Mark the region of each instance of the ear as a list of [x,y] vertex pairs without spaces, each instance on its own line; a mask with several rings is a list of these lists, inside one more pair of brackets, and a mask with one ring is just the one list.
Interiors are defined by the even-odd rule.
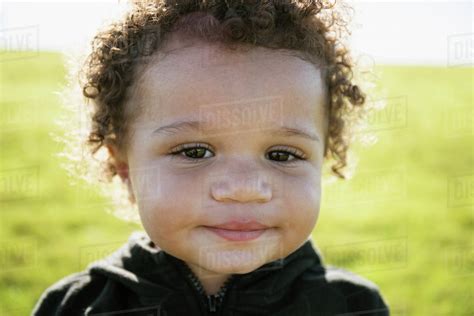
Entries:
[[135,198],[130,180],[129,169],[128,161],[126,156],[120,152],[115,144],[110,143],[105,145],[106,146],[111,157],[112,162],[116,169],[117,173],[121,179],[126,185],[129,193],[129,200],[133,203],[135,203]]

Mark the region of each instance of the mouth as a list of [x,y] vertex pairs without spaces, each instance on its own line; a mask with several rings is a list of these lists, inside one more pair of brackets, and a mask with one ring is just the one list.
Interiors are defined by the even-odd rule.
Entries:
[[266,230],[271,228],[255,221],[245,222],[233,221],[214,226],[203,226],[208,230],[212,232],[220,237],[230,241],[246,241],[255,239],[262,235]]

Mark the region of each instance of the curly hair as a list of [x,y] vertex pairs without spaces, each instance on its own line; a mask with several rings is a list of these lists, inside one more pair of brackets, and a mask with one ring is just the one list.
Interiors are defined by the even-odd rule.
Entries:
[[[339,178],[345,179],[344,169],[347,165],[347,153],[350,141],[349,136],[351,124],[354,120],[354,114],[361,110],[366,102],[366,96],[359,86],[353,83],[353,63],[347,47],[342,41],[344,34],[348,33],[347,22],[332,2],[309,0],[157,0],[153,1],[133,1],[130,8],[122,17],[95,35],[92,41],[92,50],[82,66],[80,83],[83,95],[86,99],[94,101],[91,113],[91,127],[88,133],[87,145],[92,155],[111,141],[121,148],[126,144],[128,123],[131,119],[130,113],[126,113],[125,107],[127,92],[137,79],[136,70],[139,64],[158,51],[170,32],[179,31],[190,36],[211,42],[218,42],[229,47],[235,44],[258,46],[273,49],[287,49],[301,53],[310,61],[319,65],[322,71],[328,94],[326,109],[328,124],[328,130],[325,141],[324,157],[335,160],[330,170]],[[109,180],[118,173],[110,156],[103,170]]]

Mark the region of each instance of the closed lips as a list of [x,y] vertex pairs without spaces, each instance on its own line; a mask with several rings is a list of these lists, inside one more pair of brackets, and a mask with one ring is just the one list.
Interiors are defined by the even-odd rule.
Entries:
[[243,222],[231,221],[233,222],[229,222],[217,225],[207,226],[208,227],[223,229],[227,230],[242,231],[252,231],[265,229],[269,228],[269,227],[255,221],[247,222]]
[[261,224],[257,222],[244,222],[246,223],[238,222],[230,222],[215,226],[204,226],[208,229],[217,235],[225,239],[232,241],[244,241],[258,238],[261,235],[270,227]]

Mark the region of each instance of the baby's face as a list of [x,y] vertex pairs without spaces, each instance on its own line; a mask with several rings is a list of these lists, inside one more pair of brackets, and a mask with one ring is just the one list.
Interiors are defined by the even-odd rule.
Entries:
[[[321,170],[325,137],[324,88],[320,71],[313,65],[289,54],[260,48],[244,52],[231,52],[203,43],[183,48],[170,43],[168,48],[180,48],[164,58],[154,62],[143,72],[134,97],[128,105],[143,107],[131,126],[132,131],[125,161],[129,168],[132,192],[137,203],[144,228],[154,242],[162,249],[196,267],[216,273],[247,273],[266,263],[286,256],[294,251],[308,239],[318,217],[321,193]],[[212,229],[228,222],[243,223],[242,232]],[[244,225],[251,222],[260,223],[261,227]]]

